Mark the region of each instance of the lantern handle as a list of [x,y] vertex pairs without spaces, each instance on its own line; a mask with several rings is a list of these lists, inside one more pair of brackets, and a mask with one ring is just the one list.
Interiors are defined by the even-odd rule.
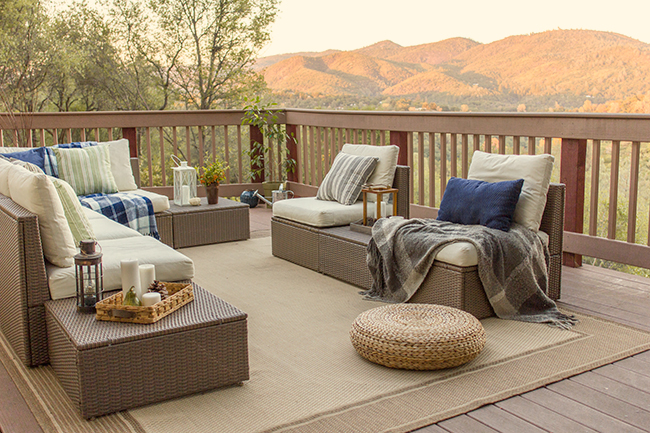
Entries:
[[175,163],[177,167],[180,167],[182,161],[175,155],[170,155],[170,157],[174,163]]

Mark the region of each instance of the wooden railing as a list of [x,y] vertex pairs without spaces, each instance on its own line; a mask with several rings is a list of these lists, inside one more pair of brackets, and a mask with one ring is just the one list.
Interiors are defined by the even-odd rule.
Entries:
[[[372,112],[287,109],[280,113],[280,120],[294,138],[287,143],[273,143],[272,152],[266,159],[266,179],[282,178],[281,164],[285,148],[297,162],[295,172],[289,174],[289,180],[317,186],[329,169],[334,158],[344,143],[395,144],[400,147],[400,163],[412,166],[411,202],[414,215],[434,215],[450,176],[466,177],[472,154],[475,150],[508,154],[552,154],[557,158],[552,180],[567,183],[565,264],[577,266],[584,255],[650,269],[649,207],[650,190],[638,188],[641,180],[650,185],[647,170],[650,166],[650,116],[564,113],[508,113]],[[217,155],[229,163],[228,181],[234,188],[224,190],[227,195],[251,187],[249,159],[243,151],[251,149],[250,140],[259,133],[241,125],[242,110],[222,111],[188,111],[85,113],[40,113],[17,115],[0,115],[0,145],[41,146],[64,141],[105,140],[123,136],[130,139],[133,155],[140,155],[143,180],[151,187],[170,185],[171,165],[168,155],[175,154],[199,167]]]

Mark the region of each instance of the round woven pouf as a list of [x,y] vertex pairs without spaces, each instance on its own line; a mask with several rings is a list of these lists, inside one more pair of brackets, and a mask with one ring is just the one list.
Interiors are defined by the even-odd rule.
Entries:
[[470,314],[454,308],[430,304],[411,304],[405,303],[388,305],[369,310],[359,315],[353,324],[350,333],[352,343],[359,354],[370,361],[389,367],[416,370],[435,370],[459,366],[475,358],[483,349],[486,339],[485,331],[480,322]]

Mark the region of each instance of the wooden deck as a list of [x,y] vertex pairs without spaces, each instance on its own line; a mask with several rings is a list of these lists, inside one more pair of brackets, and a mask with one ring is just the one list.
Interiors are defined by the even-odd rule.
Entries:
[[[505,433],[550,432],[650,432],[650,350],[623,360],[473,411],[418,430],[424,433],[464,433],[501,432]],[[650,331],[650,279],[643,278],[591,266],[574,269],[563,268],[561,306],[612,320],[638,328]],[[0,432],[5,433],[35,433],[40,431],[33,417],[0,364]],[[251,211],[251,238],[270,236],[270,210],[259,206]]]

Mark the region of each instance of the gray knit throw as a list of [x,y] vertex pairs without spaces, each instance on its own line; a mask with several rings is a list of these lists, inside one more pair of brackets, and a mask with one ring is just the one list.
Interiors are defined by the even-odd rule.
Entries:
[[577,323],[576,319],[559,312],[554,302],[545,294],[548,282],[546,264],[549,259],[548,249],[534,232],[514,223],[508,233],[478,225],[463,225],[428,219],[381,218],[373,226],[371,241],[368,246],[367,264],[373,277],[373,284],[370,290],[362,292],[366,298],[388,302],[406,302],[418,289],[431,267],[438,252],[446,245],[456,242],[468,242],[474,245],[478,254],[478,274],[487,296],[498,318],[551,324],[563,328],[568,328]]

